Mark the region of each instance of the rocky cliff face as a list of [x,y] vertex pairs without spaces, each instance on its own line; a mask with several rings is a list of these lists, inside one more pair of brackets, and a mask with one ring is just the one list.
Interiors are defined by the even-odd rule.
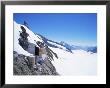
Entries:
[[33,63],[32,65],[33,61],[33,59],[36,57],[31,57],[20,54],[18,54],[18,53],[14,51],[14,56],[13,54],[14,58],[13,59],[14,63],[13,61],[14,68],[13,66],[14,75],[58,75],[58,73],[57,73],[55,68],[51,62],[50,60],[46,59],[45,59],[43,64],[42,65],[38,65],[37,63],[36,68],[33,68]]

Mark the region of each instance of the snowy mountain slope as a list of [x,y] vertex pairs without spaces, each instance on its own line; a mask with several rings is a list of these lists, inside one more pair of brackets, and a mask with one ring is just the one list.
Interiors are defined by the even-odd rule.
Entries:
[[21,31],[22,31],[20,28],[21,25],[16,23],[15,21],[14,23],[14,51],[18,52],[20,54],[27,55],[25,56],[30,56],[31,54],[26,51],[19,45],[19,41],[17,40],[21,37],[19,36]]
[[[48,59],[45,63],[45,66],[49,64],[50,64],[51,69],[47,72],[46,71],[38,73],[31,73],[30,71],[30,74],[57,74],[57,72],[61,75],[96,75],[97,71],[96,72],[97,64],[97,53],[95,51],[97,50],[97,46],[96,48],[92,47],[85,47],[83,48],[80,46],[69,45],[69,44],[62,42],[59,43],[52,40],[50,40],[39,34],[34,34],[29,28],[24,25],[16,24],[18,23],[14,22],[14,51],[18,54],[23,57],[21,54],[22,54],[29,57],[27,58],[30,58],[34,57],[35,51],[35,46],[37,46],[39,47],[38,43],[41,42],[45,44],[48,57]],[[25,40],[23,40],[24,43],[20,45],[20,38],[22,41],[20,34],[25,34],[21,37],[23,37],[27,36]],[[25,29],[27,34],[23,33],[23,29],[22,31],[21,26]],[[45,69],[43,66],[42,68],[45,70]],[[26,47],[27,45],[28,47],[28,48]],[[46,68],[50,69],[47,67],[46,67]],[[29,59],[25,59],[27,60]],[[24,59],[23,61],[25,61]]]
[[33,61],[35,57],[35,46],[39,47],[38,43],[43,43],[43,41],[41,37],[37,35],[36,35],[30,30],[29,29],[29,28],[24,25],[19,24],[15,22],[14,23],[14,45],[13,58],[14,56],[13,61],[14,61],[13,64],[13,69],[14,75],[58,75],[58,73],[57,73],[55,68],[51,62],[51,61],[53,58],[53,56],[57,58],[56,52],[55,54],[49,47],[48,49],[48,46],[45,47],[48,52],[48,54],[47,52],[48,58],[44,60],[44,62],[40,67],[37,63],[36,69],[34,68],[33,67]]
[[[18,24],[15,22],[14,23],[14,51],[18,52],[19,54],[23,54],[28,56],[32,55],[31,56],[35,54],[35,46],[39,47],[38,43],[44,43],[46,47],[45,46],[46,50],[47,48],[48,54],[51,58],[54,57],[50,55],[53,55],[50,53],[54,53],[53,54],[57,59],[57,55],[49,48],[48,47],[44,39],[43,37],[42,39],[42,37],[38,35],[33,33],[29,28],[24,25]],[[20,33],[22,33],[22,31],[23,31],[21,27],[23,27],[28,35],[27,37],[27,41],[26,41],[28,44],[27,43],[28,47],[26,50],[24,49],[23,48],[20,44],[19,38],[20,39],[21,38]],[[24,37],[26,36],[24,32],[23,38]],[[23,43],[26,39],[22,41]],[[26,45],[25,43],[24,45]]]
[[63,49],[64,50],[72,53],[71,49],[69,49],[69,48],[64,46],[59,43],[52,40],[48,39],[45,37],[39,34],[38,34],[47,45],[51,47]]
[[[27,56],[32,55],[36,52],[34,52],[35,50],[35,46],[39,47],[37,43],[39,40],[39,42],[43,42],[43,41],[40,36],[36,35],[24,25],[18,24],[15,22],[14,23],[14,51],[16,51],[20,54],[29,55]],[[19,38],[21,38],[20,33],[22,33],[21,25],[26,31],[26,33],[30,36],[27,36],[28,48],[27,50],[24,50],[22,46],[20,46],[19,42]],[[23,38],[25,36],[24,34]],[[21,52],[21,50],[22,50],[22,51]],[[24,54],[24,52],[25,52],[25,53]],[[29,54],[29,52],[30,52],[30,53]]]

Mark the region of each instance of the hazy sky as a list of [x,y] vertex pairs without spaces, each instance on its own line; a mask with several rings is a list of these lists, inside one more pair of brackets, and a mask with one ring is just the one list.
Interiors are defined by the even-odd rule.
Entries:
[[13,15],[14,21],[16,21],[18,23],[23,24],[24,20],[28,23],[30,30],[31,30],[35,33],[38,33],[48,38],[49,39],[51,39],[55,41],[64,41],[68,43],[74,44],[85,45],[97,45],[97,14],[95,13],[14,13],[14,17]]

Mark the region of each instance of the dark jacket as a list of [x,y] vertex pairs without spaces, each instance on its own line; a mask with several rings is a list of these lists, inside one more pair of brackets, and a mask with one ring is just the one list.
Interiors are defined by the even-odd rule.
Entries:
[[35,55],[38,55],[39,57],[39,47],[36,47],[35,45]]

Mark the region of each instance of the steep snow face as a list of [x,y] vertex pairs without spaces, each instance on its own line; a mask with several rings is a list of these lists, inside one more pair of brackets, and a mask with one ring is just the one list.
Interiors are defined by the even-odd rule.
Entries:
[[60,49],[59,48],[55,48],[49,47],[55,52],[56,52],[59,58],[60,59],[54,59],[54,61],[52,61],[53,64],[56,68],[57,72],[61,75],[96,75],[97,73],[97,55],[96,53],[92,54],[89,52],[87,52],[83,50],[73,50],[73,53],[68,52]]
[[21,25],[27,30],[25,31],[29,34],[28,39],[29,42],[35,44],[37,46],[36,42],[38,41],[42,42],[42,40],[40,36],[36,35],[30,30],[26,27],[27,26]]
[[[17,24],[15,21],[14,24],[14,51],[15,51],[20,54],[22,54],[28,56],[32,56],[32,54],[30,54],[30,53],[23,49],[19,44],[19,40],[18,39],[20,38],[20,34],[22,31],[20,27],[22,26],[26,29],[26,33],[30,34],[29,35],[28,38],[28,42],[31,43],[31,47],[29,44],[28,51],[30,51],[32,53],[35,51],[34,48],[35,45],[38,46],[36,43],[38,41],[42,42],[42,38],[41,40],[40,36],[36,35],[30,30],[25,26],[20,24]],[[32,45],[33,45],[33,46],[32,47]]]
[[14,24],[14,51],[18,52],[20,54],[27,55],[25,56],[30,56],[31,54],[26,51],[19,45],[19,41],[18,40],[20,37],[20,33],[22,30],[20,28],[20,24],[17,24],[15,21]]

